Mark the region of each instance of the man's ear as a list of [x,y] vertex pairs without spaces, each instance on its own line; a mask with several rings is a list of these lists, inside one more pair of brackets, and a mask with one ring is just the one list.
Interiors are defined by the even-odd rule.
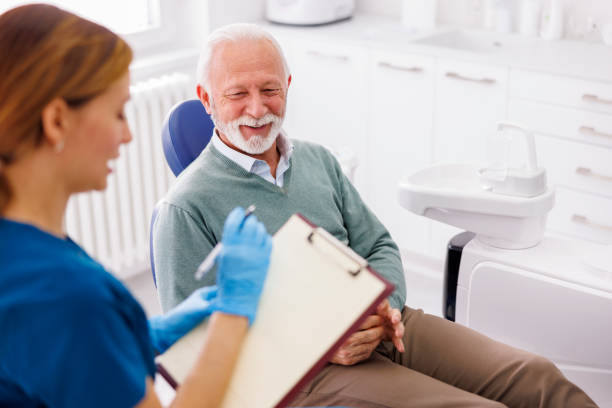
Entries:
[[198,84],[196,88],[197,94],[199,99],[205,108],[206,111],[210,116],[211,112],[210,106],[211,106],[209,93],[199,84]]
[[60,98],[55,98],[44,107],[41,114],[42,126],[44,138],[52,147],[61,149],[66,139],[70,124],[70,108],[64,100]]

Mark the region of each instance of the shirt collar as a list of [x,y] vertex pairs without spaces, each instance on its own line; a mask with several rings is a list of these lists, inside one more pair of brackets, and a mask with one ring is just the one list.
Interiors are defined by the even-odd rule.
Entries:
[[[251,172],[256,162],[263,162],[259,160],[235,150],[226,145],[220,138],[216,128],[213,130],[212,145],[221,153],[247,171]],[[294,149],[294,146],[290,140],[286,137],[285,132],[281,130],[277,138],[277,147],[281,156],[279,160],[288,163]]]

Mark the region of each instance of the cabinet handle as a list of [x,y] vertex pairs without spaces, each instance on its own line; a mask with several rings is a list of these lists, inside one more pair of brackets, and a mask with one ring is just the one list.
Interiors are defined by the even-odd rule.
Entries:
[[582,126],[579,128],[579,132],[584,135],[591,136],[599,136],[608,138],[612,138],[612,134],[608,133],[601,132],[597,130],[594,127]]
[[377,64],[381,67],[389,69],[402,71],[416,73],[420,73],[424,71],[424,69],[420,67],[416,66],[410,67],[401,66],[390,63],[388,62],[382,61]]
[[323,53],[319,52],[320,51],[309,50],[308,53],[309,55],[321,58],[334,59],[340,61],[348,61],[350,57],[343,55],[335,55]]
[[494,84],[497,82],[495,79],[487,78],[472,78],[464,76],[454,72],[446,72],[446,77],[453,79],[479,83],[486,84]]
[[576,168],[575,173],[579,175],[598,179],[612,182],[612,176],[607,175],[594,172],[589,168],[583,167],[581,166]]
[[612,226],[607,225],[595,222],[591,220],[587,217],[582,215],[574,214],[573,214],[570,221],[580,224],[584,225],[589,227],[612,232]]
[[593,94],[584,94],[582,97],[583,101],[589,102],[593,102],[598,103],[610,105],[612,104],[612,100],[610,99],[605,99]]

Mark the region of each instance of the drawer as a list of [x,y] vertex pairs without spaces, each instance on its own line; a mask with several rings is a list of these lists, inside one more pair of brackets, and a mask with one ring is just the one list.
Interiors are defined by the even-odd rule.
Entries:
[[612,199],[562,188],[557,188],[556,195],[556,202],[555,206],[548,216],[548,229],[557,232],[595,242],[607,244],[612,244]]
[[402,53],[398,52],[382,51],[375,50],[371,52],[370,57],[374,68],[383,70],[391,74],[394,72],[398,74],[412,74],[412,75],[433,73],[435,65],[435,61],[433,57],[415,54]]
[[508,106],[508,118],[538,133],[553,136],[557,136],[578,141],[612,148],[612,117],[608,115],[589,111],[563,107],[520,99],[510,99]]
[[515,97],[556,104],[599,112],[612,114],[612,83],[585,80],[530,71],[515,69],[510,71],[509,90],[510,97]]
[[[549,182],[554,185],[597,194],[612,198],[612,149],[544,136],[536,134],[536,147],[539,165],[547,169]],[[612,215],[612,206],[608,211]]]

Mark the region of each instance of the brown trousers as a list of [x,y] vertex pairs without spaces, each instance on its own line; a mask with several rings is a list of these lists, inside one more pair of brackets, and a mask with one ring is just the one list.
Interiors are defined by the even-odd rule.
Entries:
[[595,403],[579,388],[567,380],[552,362],[542,357],[500,343],[461,325],[406,307],[401,314],[405,329],[404,341],[406,352],[400,354],[389,341],[382,343],[369,359],[353,366],[327,365],[317,376],[295,399],[291,406],[322,406],[341,405],[355,408],[454,407],[520,407],[581,408],[596,407]]

